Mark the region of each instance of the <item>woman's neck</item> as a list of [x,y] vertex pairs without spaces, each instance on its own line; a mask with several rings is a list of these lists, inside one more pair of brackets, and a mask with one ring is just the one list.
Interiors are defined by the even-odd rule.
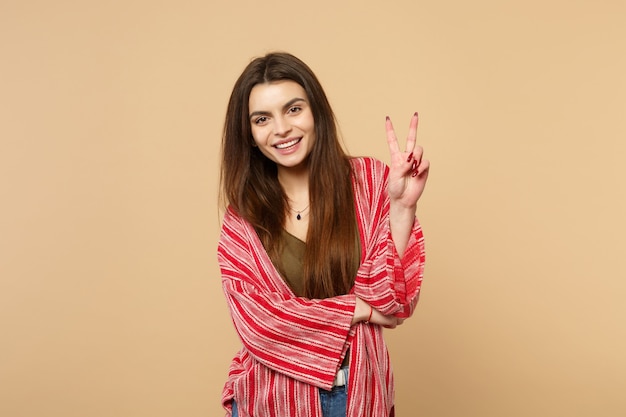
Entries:
[[285,192],[288,199],[285,216],[285,222],[283,226],[287,232],[306,243],[309,221],[310,206],[309,193],[309,177],[308,170],[283,169],[278,170],[278,179]]
[[300,205],[303,207],[309,203],[309,176],[308,169],[304,168],[305,169],[289,169],[283,168],[278,170],[278,179],[285,192],[294,205]]

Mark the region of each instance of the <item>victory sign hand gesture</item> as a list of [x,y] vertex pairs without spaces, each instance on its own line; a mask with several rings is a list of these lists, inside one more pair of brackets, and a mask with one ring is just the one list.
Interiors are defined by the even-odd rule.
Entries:
[[405,151],[401,152],[398,142],[392,123],[388,116],[386,120],[386,128],[387,140],[391,157],[388,192],[392,206],[397,205],[406,209],[412,209],[414,213],[416,205],[423,192],[428,176],[430,166],[429,161],[423,158],[423,147],[416,145],[416,140],[418,121],[418,115],[416,112],[411,120],[407,139]]

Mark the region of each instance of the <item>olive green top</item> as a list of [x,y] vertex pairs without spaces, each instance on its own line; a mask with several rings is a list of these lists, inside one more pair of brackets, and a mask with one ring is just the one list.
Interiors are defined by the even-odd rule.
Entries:
[[[282,266],[281,272],[287,284],[291,288],[295,295],[300,297],[304,296],[304,288],[303,265],[304,256],[306,247],[306,243],[291,234],[283,229],[281,237],[283,240],[283,250],[280,257],[281,266]],[[357,232],[355,239],[355,250],[357,253],[355,269],[357,269],[360,263],[360,238]]]
[[285,280],[296,296],[300,297],[304,295],[303,262],[306,247],[306,243],[284,230],[284,228],[281,237],[283,240],[283,250],[281,254],[282,273]]

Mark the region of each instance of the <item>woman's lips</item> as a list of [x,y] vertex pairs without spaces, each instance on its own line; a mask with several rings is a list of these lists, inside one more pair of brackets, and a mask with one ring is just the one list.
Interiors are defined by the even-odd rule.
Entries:
[[283,150],[291,147],[294,146],[299,143],[302,139],[301,137],[299,138],[294,138],[284,142],[274,145],[274,147],[280,150]]

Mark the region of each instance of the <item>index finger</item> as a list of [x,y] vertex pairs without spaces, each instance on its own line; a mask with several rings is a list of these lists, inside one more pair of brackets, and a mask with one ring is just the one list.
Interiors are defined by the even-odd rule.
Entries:
[[419,122],[419,117],[417,112],[415,112],[412,118],[410,123],[409,132],[406,143],[406,152],[408,153],[413,152],[416,142],[418,122]]

